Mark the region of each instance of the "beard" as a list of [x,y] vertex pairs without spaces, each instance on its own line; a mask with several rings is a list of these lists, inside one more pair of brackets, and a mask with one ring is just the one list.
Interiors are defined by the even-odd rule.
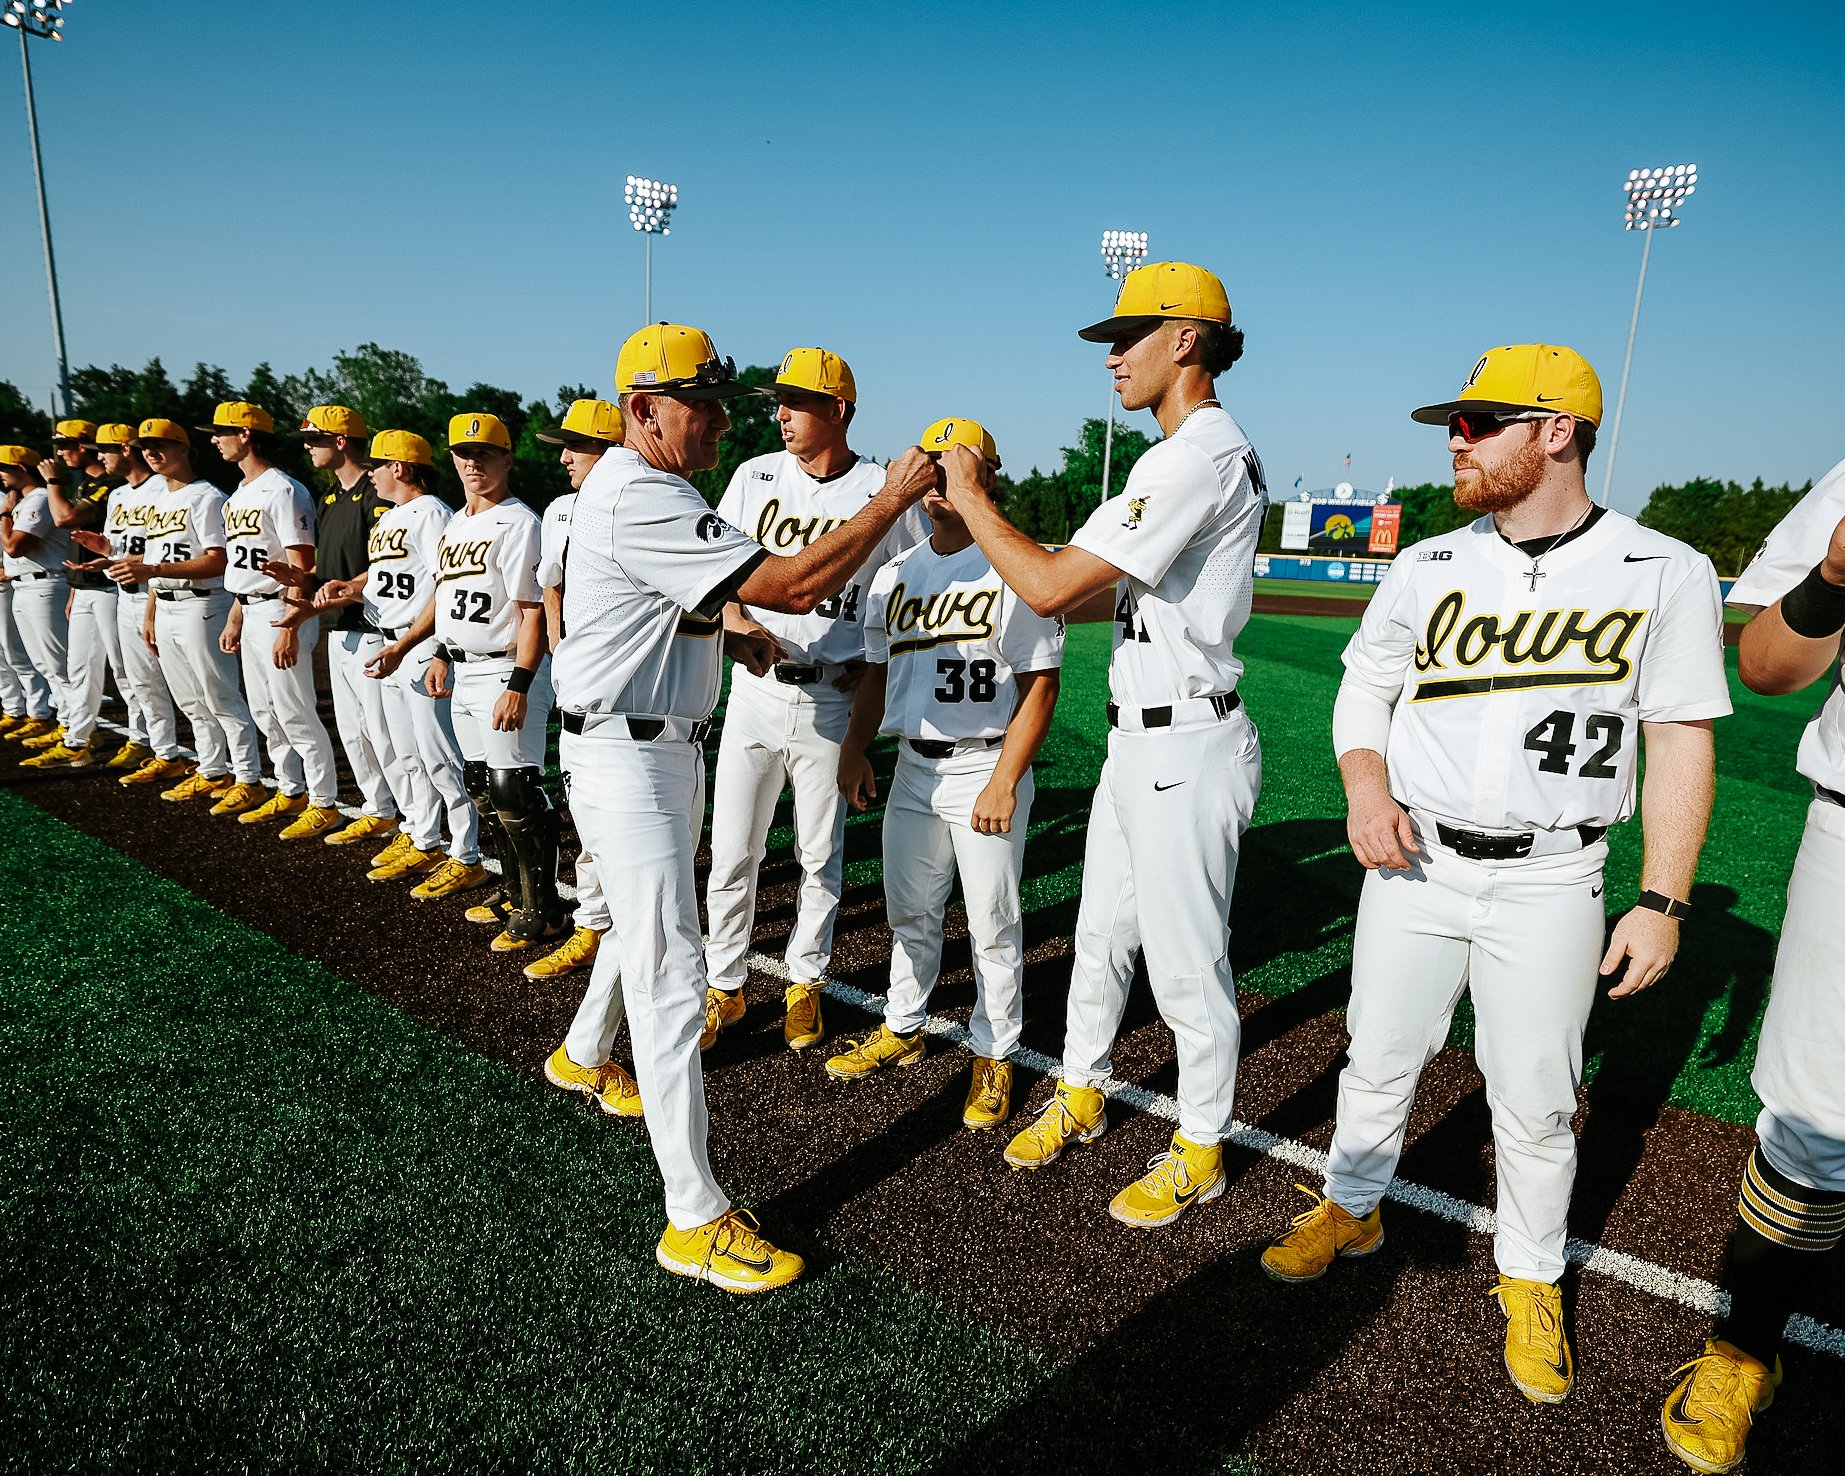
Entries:
[[[1469,460],[1457,460],[1454,500],[1461,508],[1478,513],[1497,513],[1512,509],[1529,497],[1543,479],[1549,459],[1534,435],[1495,467],[1485,468]],[[1463,479],[1462,471],[1472,471],[1474,476]]]

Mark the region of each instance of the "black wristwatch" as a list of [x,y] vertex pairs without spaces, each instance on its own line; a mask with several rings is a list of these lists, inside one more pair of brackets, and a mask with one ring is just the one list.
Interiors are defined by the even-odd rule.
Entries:
[[1643,890],[1637,899],[1636,906],[1658,912],[1675,919],[1682,918],[1692,910],[1688,902],[1672,898],[1653,890]]

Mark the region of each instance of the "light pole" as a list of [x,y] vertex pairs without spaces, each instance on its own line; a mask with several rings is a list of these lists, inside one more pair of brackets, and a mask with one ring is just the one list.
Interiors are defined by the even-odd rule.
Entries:
[[631,175],[627,177],[624,197],[629,206],[631,226],[646,237],[645,272],[645,322],[652,323],[651,296],[651,246],[653,235],[670,235],[670,216],[678,201],[678,189],[676,185]]
[[[1148,234],[1144,232],[1109,230],[1102,233],[1101,248],[1106,273],[1111,279],[1119,281],[1144,262],[1148,253]],[[1111,382],[1109,394],[1100,498],[1105,502],[1110,494],[1113,424],[1116,395]]]
[[64,20],[59,13],[68,0],[46,0],[28,5],[27,0],[11,0],[2,18],[19,33],[27,115],[35,175],[57,363],[61,412],[68,417],[72,411],[70,383],[41,154],[28,48],[28,36],[60,41]]
[[1676,209],[1695,189],[1698,168],[1694,163],[1630,171],[1625,184],[1626,204],[1624,229],[1644,233],[1643,250],[1604,474],[1602,505],[1609,502],[1628,380],[1652,239],[1657,230],[1676,227],[1681,221]]

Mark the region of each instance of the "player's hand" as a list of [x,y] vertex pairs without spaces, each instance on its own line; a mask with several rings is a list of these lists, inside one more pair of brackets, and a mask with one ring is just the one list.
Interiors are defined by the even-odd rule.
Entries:
[[330,580],[320,586],[314,596],[314,604],[320,608],[336,604],[353,603],[362,599],[362,594],[351,581],[341,580]]
[[364,669],[367,676],[381,680],[388,677],[399,667],[405,654],[402,647],[394,642],[383,646],[375,657],[366,663]]
[[277,632],[273,648],[273,660],[276,667],[282,670],[292,669],[298,660],[299,652],[299,634],[297,628],[286,625],[282,622],[274,622]]
[[218,645],[223,653],[229,655],[234,655],[239,652],[241,643],[240,636],[240,626],[228,623],[219,637]]
[[63,468],[60,462],[52,458],[46,458],[38,463],[38,470],[43,481],[49,486],[58,484],[59,476]]
[[263,574],[289,588],[306,591],[313,587],[316,577],[312,572],[287,561],[269,560],[260,565]]
[[149,620],[144,624],[141,634],[145,645],[152,654],[158,657],[158,650],[153,621]]
[[934,460],[918,447],[911,446],[888,467],[885,490],[896,494],[903,499],[906,506],[912,506],[936,487],[936,468]]
[[142,558],[135,556],[126,556],[108,565],[106,572],[111,579],[120,584],[132,584],[144,582],[148,576],[149,566]]
[[64,561],[64,567],[70,570],[78,572],[92,572],[102,570],[105,566],[105,560],[97,559],[95,560],[80,561],[68,560]]
[[88,529],[73,529],[71,535],[72,541],[89,552],[106,556],[112,552],[109,540],[104,534]]
[[838,787],[854,811],[863,812],[878,794],[873,767],[864,751],[852,752],[842,749],[838,772]]
[[1609,992],[1610,999],[1621,999],[1640,992],[1664,977],[1674,960],[1680,942],[1680,921],[1656,911],[1637,907],[1624,915],[1616,925],[1599,972],[1604,977],[1612,976],[1625,957],[1628,961],[1619,981]]
[[452,688],[449,682],[450,663],[440,657],[433,657],[423,679],[425,691],[433,698],[441,699],[452,696]]
[[977,798],[972,810],[971,819],[972,827],[977,833],[995,835],[1009,833],[1016,806],[1016,793],[1011,785],[1003,783],[997,777],[990,779]]
[[832,687],[843,693],[853,693],[863,680],[867,664],[863,659],[855,659],[845,663],[841,675],[833,680]]
[[986,501],[987,494],[982,482],[984,463],[980,455],[967,446],[955,445],[941,455],[940,462],[944,478],[944,497],[959,510],[973,500]]
[[493,731],[516,732],[523,727],[527,710],[527,694],[508,690],[502,693],[495,704],[492,720]]
[[1348,839],[1354,855],[1366,869],[1408,870],[1412,864],[1407,857],[1420,854],[1410,817],[1385,790],[1379,797],[1350,800],[1348,812]]
[[754,676],[763,676],[786,655],[785,649],[773,634],[760,625],[753,622],[736,629],[726,629],[724,636],[725,654],[746,668]]

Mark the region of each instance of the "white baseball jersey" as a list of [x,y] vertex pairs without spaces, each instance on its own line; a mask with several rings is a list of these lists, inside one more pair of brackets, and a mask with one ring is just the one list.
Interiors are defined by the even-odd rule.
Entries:
[[487,656],[512,653],[519,621],[518,602],[537,604],[541,596],[536,574],[539,546],[539,519],[525,503],[510,496],[475,513],[453,512],[439,540],[435,633],[441,644],[474,655]]
[[571,711],[705,719],[716,705],[721,673],[721,608],[768,552],[712,510],[687,480],[654,468],[632,450],[617,448],[604,453],[587,476],[572,513],[568,578],[563,599],[563,637],[554,656],[553,673],[560,706]]
[[279,594],[282,585],[260,571],[265,561],[286,561],[288,548],[315,545],[315,522],[311,497],[306,487],[273,466],[231,492],[223,508],[228,557],[224,583],[234,594]]
[[4,573],[9,577],[46,573],[63,580],[66,576],[65,561],[71,557],[71,542],[69,532],[56,526],[50,509],[47,489],[41,486],[26,490],[19,498],[13,513],[14,528],[17,533],[30,534],[38,540],[27,553],[4,555]]
[[[208,549],[226,547],[227,540],[223,515],[225,495],[207,481],[196,481],[179,487],[165,486],[147,516],[145,560],[151,564],[192,560]],[[223,576],[187,580],[153,577],[150,581],[154,590],[213,590],[225,587]]]
[[977,544],[944,556],[926,540],[885,565],[872,580],[865,631],[865,658],[872,663],[889,663],[882,731],[908,738],[948,740],[1002,736],[1014,713],[1018,695],[1017,675],[1060,667],[1064,638],[1062,619],[1038,616],[1000,579]]
[[[1833,531],[1845,517],[1845,462],[1839,463],[1820,480],[1772,532],[1763,547],[1731,589],[1728,599],[1732,606],[1765,608],[1777,602],[1801,581],[1825,556]],[[1841,696],[1842,669],[1836,668],[1825,702],[1804,732],[1797,754],[1797,771],[1814,783],[1837,792],[1845,792],[1845,696]]]
[[572,491],[556,497],[547,507],[542,519],[538,577],[539,586],[545,590],[561,588],[565,577],[565,562],[573,512],[579,493]]
[[394,635],[414,624],[435,593],[441,541],[454,513],[433,494],[424,493],[387,509],[370,530],[368,542],[369,572],[365,588],[364,613],[368,622]]
[[125,483],[110,491],[102,531],[109,540],[111,558],[144,557],[146,553],[147,530],[152,511],[166,490],[165,478],[152,474],[135,487]]
[[[803,471],[794,455],[786,450],[748,460],[736,470],[717,510],[730,525],[742,529],[773,554],[791,556],[856,515],[885,484],[884,468],[862,456],[847,471],[822,481]],[[806,615],[752,610],[753,616],[781,642],[791,662],[840,664],[862,658],[865,648],[866,596],[872,580],[891,558],[928,537],[929,528],[920,508],[912,507],[898,521],[843,590]]]
[[1376,690],[1398,690],[1386,757],[1392,793],[1400,802],[1454,823],[1496,829],[1608,826],[1629,817],[1634,805],[1640,723],[1712,719],[1731,712],[1721,641],[1721,608],[1714,568],[1703,554],[1607,510],[1581,532],[1535,559],[1500,536],[1491,517],[1401,551],[1373,597],[1343,659],[1350,672]]
[[1207,407],[1192,412],[1169,438],[1155,444],[1136,462],[1121,493],[1102,503],[1070,540],[1128,575],[1119,588],[1110,687],[1115,701],[1124,707],[1156,706],[1234,690],[1243,669],[1232,648],[1250,613],[1255,555],[1267,494],[1260,462],[1240,426],[1221,408]]

